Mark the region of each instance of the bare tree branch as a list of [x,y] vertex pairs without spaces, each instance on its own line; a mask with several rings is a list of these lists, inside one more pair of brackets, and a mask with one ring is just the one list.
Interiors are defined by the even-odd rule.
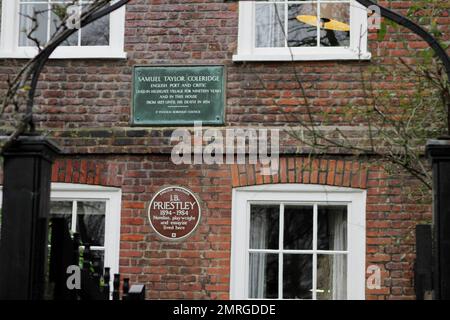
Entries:
[[[59,46],[71,36],[79,30],[75,29],[70,29],[65,25],[69,16],[65,15],[54,33],[46,44],[42,46],[32,34],[37,30],[38,26],[35,12],[34,17],[29,17],[33,22],[33,26],[27,33],[27,37],[33,41],[38,47],[38,53],[24,65],[18,72],[15,78],[9,81],[9,85],[0,110],[0,115],[2,115],[6,107],[13,104],[17,111],[25,99],[26,110],[24,116],[1,149],[3,150],[12,143],[22,134],[28,130],[35,132],[35,125],[33,121],[33,113],[34,101],[38,81],[43,68],[51,55],[55,50]],[[81,13],[80,20],[81,27],[84,27],[105,16],[127,4],[131,0],[119,0],[115,1],[109,0],[97,0],[86,5]],[[26,97],[24,97],[24,92],[26,92]]]

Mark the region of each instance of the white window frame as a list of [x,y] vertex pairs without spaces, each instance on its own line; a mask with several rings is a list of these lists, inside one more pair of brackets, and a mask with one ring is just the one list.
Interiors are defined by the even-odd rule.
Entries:
[[[121,202],[122,193],[120,188],[98,186],[66,183],[51,183],[51,201],[102,201],[106,202],[105,215],[104,264],[105,267],[110,267],[110,274],[112,275],[119,272],[120,237]],[[0,207],[1,209],[3,196],[2,191],[3,186],[0,186]],[[110,289],[112,286],[113,277],[111,277]]]
[[[53,59],[70,59],[93,58],[112,58],[123,59],[127,57],[124,49],[125,19],[126,8],[123,6],[110,14],[110,33],[109,40],[110,42],[108,46],[58,46],[49,58]],[[2,11],[0,45],[0,58],[20,58],[28,59],[33,57],[38,53],[38,49],[32,46],[24,47],[19,46],[20,17],[19,13],[20,1],[16,0],[4,0],[2,3]]]
[[232,56],[234,61],[308,61],[331,60],[367,60],[371,58],[371,54],[367,50],[367,9],[355,0],[350,0],[350,43],[349,47],[313,47],[269,48],[255,48],[255,5],[256,1],[239,1],[239,11],[238,44],[237,54]]
[[318,185],[288,184],[277,184],[234,188],[232,195],[232,238],[231,255],[230,298],[236,300],[249,299],[249,252],[250,230],[250,204],[263,203],[269,204],[274,203],[280,204],[284,203],[295,204],[348,204],[347,223],[348,240],[347,249],[347,300],[365,300],[365,248],[366,242],[365,223],[366,190]]

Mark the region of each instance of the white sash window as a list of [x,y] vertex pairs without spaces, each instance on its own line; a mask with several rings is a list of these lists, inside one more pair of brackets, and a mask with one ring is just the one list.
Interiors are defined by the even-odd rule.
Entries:
[[231,299],[297,299],[330,300],[364,299],[365,265],[365,191],[343,188],[308,185],[267,185],[234,189],[233,195],[231,286]]
[[367,51],[367,9],[353,0],[306,0],[302,1],[288,0],[272,0],[268,1],[239,1],[239,24],[238,53],[232,58],[236,61],[281,60],[287,61],[296,60],[331,60],[370,59],[370,55]]
[[[37,0],[6,0],[0,2],[1,9],[0,58],[30,58],[37,54],[38,50],[36,41],[42,46],[50,39],[60,24],[61,11],[69,4],[75,3],[75,7],[81,10],[93,0]],[[125,58],[124,41],[125,6],[77,31],[56,49],[50,58]],[[32,40],[30,36],[36,40]]]
[[[60,217],[64,218],[71,233],[79,232],[81,243],[90,243],[92,256],[100,258],[100,268],[109,267],[112,275],[119,272],[120,230],[121,196],[121,189],[118,188],[66,183],[51,183],[50,219],[53,217]],[[2,188],[0,185],[0,213],[2,204]],[[111,288],[112,284],[113,277],[111,276]]]

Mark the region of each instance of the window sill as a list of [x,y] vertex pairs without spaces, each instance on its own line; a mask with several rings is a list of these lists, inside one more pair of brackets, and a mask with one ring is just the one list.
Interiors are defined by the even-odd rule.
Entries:
[[[72,48],[68,48],[60,47],[55,50],[50,57],[50,59],[127,59],[127,53],[121,50],[114,50],[108,47],[98,48],[84,48],[81,50],[75,50]],[[31,59],[37,54],[37,50],[34,48],[21,48],[16,51],[0,51],[0,59]]]
[[341,60],[371,60],[371,55],[368,51],[360,54],[353,52],[347,52],[343,53],[341,52],[339,53],[329,53],[325,54],[321,53],[313,53],[297,54],[281,53],[271,54],[273,53],[265,54],[261,53],[253,54],[239,54],[233,55],[233,61],[237,62],[242,61],[328,61],[332,60],[336,61]]

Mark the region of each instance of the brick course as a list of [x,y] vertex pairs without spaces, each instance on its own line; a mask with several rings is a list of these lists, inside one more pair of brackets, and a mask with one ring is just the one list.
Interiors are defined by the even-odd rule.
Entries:
[[[264,183],[265,178],[258,174],[257,165],[188,165],[174,166],[167,155],[149,155],[145,156],[68,156],[58,159],[53,166],[52,181],[122,187],[120,272],[132,281],[145,283],[149,289],[148,297],[154,299],[227,299],[229,295],[229,279],[231,236],[231,188]],[[324,185],[328,185],[366,189],[368,194],[366,210],[367,222],[366,265],[378,265],[382,271],[382,288],[378,290],[366,290],[366,299],[413,299],[413,265],[415,257],[414,222],[430,218],[430,204],[416,203],[406,198],[408,190],[402,190],[404,184],[415,183],[411,178],[392,177],[379,165],[367,159],[355,158],[315,159],[299,156],[281,157],[279,180],[267,180],[267,183],[315,183],[322,173]],[[146,208],[154,193],[166,185],[181,185],[189,188],[198,195],[202,209],[202,221],[198,230],[186,241],[175,243],[161,241],[149,225]]]

